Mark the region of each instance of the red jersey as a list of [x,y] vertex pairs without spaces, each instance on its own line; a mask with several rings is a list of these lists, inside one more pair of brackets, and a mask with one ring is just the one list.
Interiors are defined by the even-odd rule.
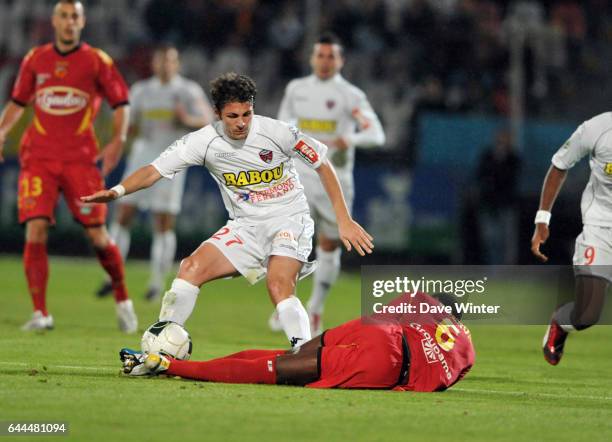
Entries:
[[407,313],[393,316],[402,328],[407,340],[411,357],[408,384],[394,388],[398,390],[427,391],[439,391],[447,389],[461,379],[473,366],[475,359],[475,353],[469,330],[450,313],[444,311],[441,303],[437,300],[426,294],[418,292],[413,298],[408,294],[403,295],[390,303],[394,305],[411,304],[417,307],[415,314]]
[[34,109],[34,118],[21,140],[20,155],[22,163],[30,159],[43,160],[78,161],[93,162],[98,150],[93,124],[103,97],[115,108],[128,103],[128,88],[113,62],[112,58],[101,50],[82,43],[69,52],[61,53],[54,44],[49,43],[32,49],[23,59],[12,93],[12,100],[23,107],[32,102]]

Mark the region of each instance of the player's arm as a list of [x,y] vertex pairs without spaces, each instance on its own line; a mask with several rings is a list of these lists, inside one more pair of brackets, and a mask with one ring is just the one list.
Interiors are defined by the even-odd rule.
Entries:
[[323,185],[332,203],[337,220],[340,237],[345,246],[349,252],[353,246],[362,257],[366,253],[371,254],[374,247],[372,242],[373,238],[370,234],[351,218],[341,187],[334,169],[329,160],[325,159],[316,170]]
[[341,149],[345,149],[352,146],[357,146],[363,148],[368,148],[381,146],[385,144],[386,138],[381,122],[364,94],[360,92],[357,98],[357,102],[351,110],[351,115],[358,125],[359,131],[347,134],[338,138],[334,143],[335,147]]
[[214,113],[209,103],[201,96],[196,96],[190,106],[186,106],[179,102],[176,106],[175,113],[180,123],[184,126],[191,129],[198,129],[203,127],[212,122],[214,118]]
[[551,165],[545,178],[541,192],[539,208],[535,220],[535,228],[531,243],[531,251],[541,262],[545,262],[549,259],[540,251],[540,246],[546,242],[549,236],[549,229],[548,225],[550,218],[550,212],[567,176],[567,170],[563,170]]
[[127,134],[129,126],[129,105],[123,104],[115,108],[113,112],[113,133],[110,141],[100,152],[95,160],[102,160],[102,172],[103,176],[108,175],[117,165],[121,157],[123,151],[123,147],[127,138]]
[[82,202],[105,203],[110,202],[123,196],[151,186],[160,179],[163,178],[161,174],[153,165],[147,165],[138,169],[119,184],[110,189],[101,190],[91,195],[84,196],[80,198]]
[[25,108],[10,100],[6,105],[2,112],[0,116],[0,162],[4,162],[3,151],[4,146],[8,134],[23,114]]
[[607,117],[598,116],[580,125],[571,136],[555,154],[552,159],[552,164],[545,178],[541,193],[539,209],[535,218],[535,228],[531,243],[531,251],[542,262],[549,260],[540,250],[541,245],[549,238],[549,225],[552,208],[567,175],[567,171],[585,156],[591,153],[594,149],[596,141],[601,133],[601,123],[605,122],[607,128]]

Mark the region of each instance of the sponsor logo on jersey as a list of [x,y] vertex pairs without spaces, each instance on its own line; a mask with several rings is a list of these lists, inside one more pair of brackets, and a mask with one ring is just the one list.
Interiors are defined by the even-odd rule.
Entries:
[[612,163],[606,163],[604,167],[604,171],[606,175],[612,175]]
[[448,380],[452,379],[452,373],[446,358],[430,334],[423,326],[417,323],[411,323],[410,327],[418,331],[423,337],[421,343],[425,358],[429,364],[439,362],[445,374],[445,376]]
[[251,185],[263,183],[268,183],[280,179],[283,175],[283,162],[280,165],[274,168],[260,171],[258,170],[241,171],[237,173],[222,173],[227,186],[241,187]]
[[51,86],[37,90],[36,97],[36,105],[43,111],[52,115],[67,115],[79,112],[87,106],[89,102],[89,94],[75,88],[64,86]]
[[306,119],[299,119],[298,124],[301,131],[307,132],[330,133],[335,133],[337,126],[337,120],[328,120]]
[[45,83],[51,76],[51,74],[45,73],[41,73],[36,75],[36,85],[39,86]]
[[319,159],[318,153],[309,145],[302,140],[301,140],[294,146],[294,150],[308,162],[314,165]]
[[231,158],[237,155],[237,152],[218,152],[213,155],[218,158]]
[[431,340],[427,339],[422,339],[421,342],[422,347],[425,355],[426,361],[430,364],[438,362],[435,351],[435,345]]
[[269,163],[272,161],[273,157],[273,152],[269,150],[261,150],[259,153],[261,160],[267,163]]
[[236,197],[238,201],[249,201],[253,203],[257,203],[268,200],[281,197],[291,191],[295,188],[295,184],[294,179],[290,178],[285,181],[271,186],[265,189],[259,190],[254,190],[246,192],[238,192]]
[[336,103],[335,101],[330,99],[331,100],[326,100],[326,106],[330,111],[334,107]]

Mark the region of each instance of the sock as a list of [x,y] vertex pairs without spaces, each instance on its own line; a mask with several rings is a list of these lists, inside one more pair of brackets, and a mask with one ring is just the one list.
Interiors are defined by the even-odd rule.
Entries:
[[164,286],[166,276],[172,267],[176,251],[176,234],[172,229],[164,232],[154,232],[151,250],[150,273],[150,278],[149,287],[154,288],[161,291]]
[[38,243],[26,242],[24,249],[23,261],[27,282],[33,305],[35,311],[40,310],[44,316],[48,315],[46,307],[46,290],[48,278],[48,261],[47,248],[45,243]]
[[172,360],[169,368],[166,372],[167,374],[192,379],[216,382],[231,383],[276,384],[276,355],[270,355],[254,359],[235,359],[221,358],[208,361],[190,361]]
[[200,289],[196,286],[183,279],[176,278],[172,283],[170,290],[165,293],[162,301],[162,305],[159,317],[159,321],[173,321],[183,326],[193,311]]
[[247,350],[236,353],[224,357],[221,359],[244,359],[249,360],[256,359],[267,356],[270,357],[281,355],[286,353],[286,350],[264,350],[257,349],[253,350]]
[[100,263],[110,278],[114,294],[115,301],[118,303],[128,299],[128,295],[124,280],[124,269],[123,262],[119,248],[111,240],[105,249],[96,249],[96,254]]
[[340,272],[340,264],[341,248],[339,247],[335,250],[331,252],[325,251],[318,246],[316,249],[316,257],[318,262],[318,266],[314,273],[313,289],[308,304],[308,312],[316,314],[322,314],[324,308],[324,304],[330,289],[337,279]]
[[298,347],[311,339],[311,335],[309,317],[300,300],[293,295],[288,298],[283,300],[277,304],[276,309],[279,316],[279,320],[286,335],[290,342],[292,347]]
[[556,312],[554,313],[553,318],[559,325],[564,331],[568,332],[575,331],[575,327],[572,323],[572,318],[575,305],[574,302],[570,302],[565,304],[558,308]]
[[127,257],[129,250],[131,241],[131,237],[130,230],[117,222],[113,222],[109,229],[109,233],[118,247],[123,261],[125,261]]

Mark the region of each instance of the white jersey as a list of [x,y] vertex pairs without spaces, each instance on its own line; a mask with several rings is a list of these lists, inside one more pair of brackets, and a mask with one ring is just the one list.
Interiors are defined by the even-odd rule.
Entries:
[[[130,90],[130,117],[132,122],[138,126],[139,133],[133,144],[130,155],[136,168],[150,163],[175,140],[186,134],[189,131],[176,120],[176,105],[181,104],[189,114],[199,116],[200,110],[195,103],[204,101],[210,109],[207,98],[201,87],[195,82],[178,75],[167,83],[163,83],[155,76],[135,83]],[[213,115],[208,115],[210,121]]]
[[[304,133],[317,138],[323,142],[327,143],[339,137],[343,137],[350,146],[345,150],[337,150],[329,143],[330,150],[328,155],[343,186],[347,183],[352,183],[352,176],[356,146],[363,147],[372,147],[384,144],[385,136],[382,126],[376,114],[373,110],[364,92],[347,81],[339,74],[327,80],[322,80],[314,75],[293,80],[287,86],[278,115],[278,119],[295,125]],[[357,109],[369,123],[368,128],[359,131],[359,123],[352,113]],[[298,169],[302,174],[302,168]]]
[[582,220],[584,225],[590,225],[612,227],[612,112],[608,112],[599,115],[581,124],[568,140],[556,153],[552,159],[552,164],[559,169],[567,170],[588,154],[591,172],[589,181],[583,193],[581,203]]
[[222,121],[218,121],[190,134],[178,140],[165,150],[152,164],[164,177],[171,178],[177,173],[192,165],[201,165],[206,167],[219,186],[225,206],[231,219],[257,223],[264,221],[273,216],[290,216],[309,211],[302,186],[295,169],[293,158],[297,157],[302,162],[312,169],[318,168],[326,158],[327,147],[318,141],[302,133],[295,127],[274,119],[254,115],[248,135],[245,140],[233,140],[224,133]]

